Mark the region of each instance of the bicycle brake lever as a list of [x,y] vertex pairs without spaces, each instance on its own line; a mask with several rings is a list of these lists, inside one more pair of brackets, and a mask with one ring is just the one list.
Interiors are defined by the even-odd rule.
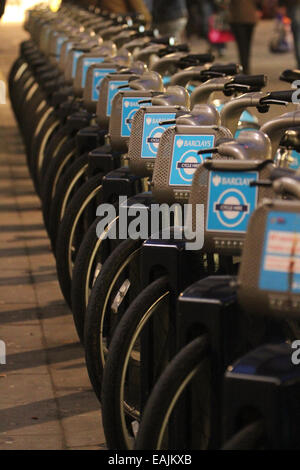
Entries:
[[251,181],[249,185],[251,187],[270,187],[272,186],[272,182],[269,180],[262,180],[258,181]]

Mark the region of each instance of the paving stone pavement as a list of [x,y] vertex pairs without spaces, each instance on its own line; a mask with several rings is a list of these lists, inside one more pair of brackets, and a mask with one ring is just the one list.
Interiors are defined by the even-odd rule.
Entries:
[[[78,342],[71,315],[62,298],[56,278],[55,263],[43,224],[39,200],[35,194],[27,170],[22,142],[7,98],[7,105],[0,105],[0,339],[5,341],[7,350],[7,364],[0,367],[0,449],[105,449],[105,442],[101,422],[99,405],[91,389],[85,367],[83,351]],[[271,75],[270,87],[275,88],[289,88],[277,78],[282,69],[293,67],[294,61],[292,54],[273,56],[268,53],[267,43],[272,31],[272,23],[263,22],[257,29],[253,51],[253,72]],[[18,52],[18,44],[27,36],[19,25],[0,25],[0,74],[5,77]],[[234,45],[230,44],[223,61],[237,60]],[[204,49],[204,43],[193,38],[191,47],[197,52]],[[260,115],[263,122],[280,110],[276,109],[269,115]]]
[[[105,444],[99,404],[91,388],[86,370],[83,350],[78,341],[73,324],[72,315],[62,298],[57,281],[55,264],[43,223],[39,200],[35,193],[27,170],[21,138],[7,96],[7,105],[0,105],[0,339],[6,343],[6,365],[0,365],[0,449],[105,449]],[[7,76],[10,66],[18,53],[18,44],[27,36],[18,25],[0,25],[0,69],[2,76]]]

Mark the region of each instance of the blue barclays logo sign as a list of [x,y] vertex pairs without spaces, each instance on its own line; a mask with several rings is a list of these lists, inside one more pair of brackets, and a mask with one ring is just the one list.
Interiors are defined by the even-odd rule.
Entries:
[[207,219],[207,231],[244,233],[246,232],[250,216],[257,204],[257,187],[251,187],[250,182],[258,180],[258,172],[222,172],[210,171],[208,190]]
[[144,97],[125,97],[123,98],[122,107],[121,130],[121,136],[124,137],[129,137],[131,132],[131,128],[134,116],[140,107],[140,106],[139,102],[145,100],[149,99],[149,96],[148,98]]
[[214,146],[215,139],[215,135],[197,135],[193,136],[189,135],[176,135],[174,139],[172,160],[169,184],[179,186],[188,186],[192,184],[193,177],[196,170],[201,163],[203,163],[204,159],[212,155],[210,154],[203,155],[198,155],[198,151],[202,149],[211,148]]
[[274,291],[283,292],[300,293],[300,213],[293,213],[272,211],[268,214],[262,260],[259,285],[260,289]]
[[116,71],[116,69],[94,69],[93,72],[92,91],[92,101],[98,101],[99,97],[99,92],[100,86],[102,81],[105,76]]
[[144,117],[142,147],[141,158],[151,158],[156,157],[161,137],[163,133],[172,124],[161,126],[159,122],[166,121],[175,119],[176,113],[146,113]]
[[81,85],[84,89],[86,82],[86,77],[88,69],[91,65],[101,63],[104,61],[104,57],[96,57],[92,58],[86,58],[83,60],[82,69],[82,81]]
[[[119,91],[119,87],[122,86],[127,85],[128,83],[128,81],[116,80],[118,81],[111,81],[109,82],[109,86],[107,102],[107,116],[111,116],[112,103],[113,99],[115,96]],[[125,89],[124,87],[123,90]]]
[[77,66],[77,64],[79,57],[84,53],[81,51],[74,51],[73,54],[72,71],[72,78],[75,78]]

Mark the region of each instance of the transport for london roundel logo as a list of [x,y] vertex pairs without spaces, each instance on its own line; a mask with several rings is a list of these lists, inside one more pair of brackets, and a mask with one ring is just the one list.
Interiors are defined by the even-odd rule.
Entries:
[[249,212],[249,205],[246,200],[244,194],[240,191],[236,189],[226,189],[220,196],[218,200],[214,205],[214,210],[221,224],[222,224],[226,227],[232,228],[240,224],[244,219]]

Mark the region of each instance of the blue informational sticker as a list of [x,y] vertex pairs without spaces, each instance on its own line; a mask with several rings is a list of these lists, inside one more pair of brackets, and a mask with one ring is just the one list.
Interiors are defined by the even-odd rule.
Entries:
[[67,36],[59,36],[56,41],[56,56],[59,61],[62,45],[67,38],[65,37]]
[[91,58],[93,57],[91,57],[83,59],[82,70],[82,88],[84,88],[85,87],[86,79],[87,72],[89,67],[93,64],[98,64],[103,62],[104,61],[104,57],[97,57]]
[[173,124],[161,125],[160,126],[160,122],[174,120],[176,115],[175,113],[145,113],[144,119],[143,132],[142,147],[141,158],[151,158],[156,157],[160,140],[163,133],[166,129]]
[[198,150],[209,149],[214,146],[215,139],[215,135],[176,135],[174,139],[172,160],[169,184],[179,186],[191,186],[194,174],[197,168],[206,158],[211,156],[212,154],[198,155]]
[[99,95],[99,89],[102,81],[105,76],[116,71],[116,69],[100,69],[94,68],[96,69],[93,69],[92,91],[92,101],[98,101]]
[[[107,116],[111,116],[112,101],[115,95],[120,91],[119,88],[121,86],[127,85],[128,83],[128,81],[123,81],[117,80],[119,81],[110,81],[109,84],[108,96],[107,103]],[[128,88],[123,88],[123,90],[126,89]]]
[[265,290],[283,292],[290,292],[300,294],[300,214],[276,211],[268,213],[265,236],[259,284],[260,289]]
[[257,204],[257,187],[251,187],[249,182],[258,180],[258,172],[237,172],[211,171],[209,177],[207,212],[207,231],[234,233],[245,233],[252,213],[255,209]]
[[75,78],[76,72],[77,64],[79,57],[84,53],[81,51],[74,51],[73,54],[72,71],[72,78]]
[[289,168],[294,169],[296,170],[300,168],[300,155],[297,151],[293,150],[292,155],[293,160],[292,162],[289,166]]
[[149,100],[149,97],[142,97],[123,97],[122,105],[121,128],[121,137],[129,137],[131,132],[132,121],[134,116],[140,107],[139,102],[145,100]]

